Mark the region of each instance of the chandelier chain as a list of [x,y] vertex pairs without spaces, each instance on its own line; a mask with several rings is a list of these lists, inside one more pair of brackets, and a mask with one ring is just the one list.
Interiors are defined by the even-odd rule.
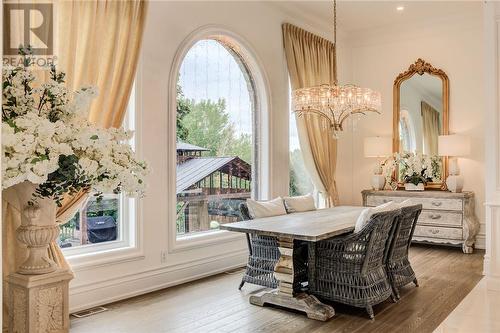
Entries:
[[336,48],[337,34],[337,7],[336,0],[334,0],[333,3],[333,14],[334,18],[333,22],[334,38],[334,45]]
[[[326,120],[329,124],[330,129],[334,138],[338,138],[337,134],[343,130],[345,121],[352,116],[365,115],[369,112],[380,113],[381,107],[381,94],[368,88],[363,88],[353,85],[339,85],[335,76],[333,84],[325,84],[295,89],[292,94],[292,102],[294,111],[300,117],[313,114]],[[333,0],[333,42],[335,58],[333,64],[336,77],[336,67],[337,59],[336,55],[337,37],[337,1]]]

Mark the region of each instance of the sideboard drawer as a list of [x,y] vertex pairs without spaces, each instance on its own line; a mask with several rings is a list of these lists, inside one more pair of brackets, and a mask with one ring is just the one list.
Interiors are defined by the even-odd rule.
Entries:
[[462,240],[462,228],[457,228],[437,227],[417,225],[414,232],[414,236],[426,237],[431,238],[439,238],[457,240]]
[[380,196],[372,195],[368,195],[366,201],[366,205],[369,206],[376,206],[392,201],[397,202],[401,202],[408,198],[398,197]]
[[367,206],[377,206],[384,203],[391,201],[397,202],[401,202],[407,199],[411,199],[414,204],[423,204],[423,209],[440,210],[444,210],[463,211],[462,199],[427,198],[413,197],[407,197],[399,196],[395,197],[387,196],[367,195],[366,202]]
[[462,212],[451,212],[431,210],[423,210],[420,215],[418,220],[418,224],[437,225],[447,225],[461,227],[462,225]]

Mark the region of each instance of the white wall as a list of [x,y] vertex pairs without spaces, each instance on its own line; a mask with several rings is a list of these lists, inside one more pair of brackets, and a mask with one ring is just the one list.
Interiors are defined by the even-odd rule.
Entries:
[[361,190],[369,188],[372,167],[377,161],[363,157],[363,138],[370,136],[392,136],[393,96],[392,92],[394,79],[418,58],[422,58],[437,68],[443,69],[450,78],[450,133],[457,133],[469,135],[472,141],[472,154],[466,159],[459,159],[460,167],[465,180],[464,190],[471,190],[475,192],[476,214],[481,223],[481,228],[478,245],[484,248],[484,229],[485,215],[484,210],[485,192],[483,167],[484,163],[484,98],[483,91],[484,87],[482,70],[483,52],[482,8],[479,2],[476,11],[470,12],[468,16],[436,22],[423,22],[421,26],[394,26],[389,29],[367,31],[351,36],[352,46],[352,56],[353,82],[358,85],[375,89],[382,93],[382,115],[370,115],[360,121],[352,136],[352,152],[339,157],[339,168],[348,172],[338,176],[352,179],[351,183],[344,181],[339,183],[339,192],[342,204],[361,204]]
[[[168,227],[170,212],[168,193],[174,193],[174,188],[168,178],[167,139],[176,124],[168,123],[168,115],[176,110],[169,108],[169,96],[168,91],[171,67],[178,48],[191,33],[203,26],[216,24],[237,34],[254,50],[268,84],[270,127],[270,183],[269,196],[288,194],[288,119],[289,115],[288,98],[288,78],[282,44],[281,24],[288,21],[316,33],[328,36],[327,28],[316,24],[314,20],[307,21],[296,13],[288,13],[270,3],[260,2],[165,2],[150,1],[144,37],[138,79],[138,121],[139,149],[153,170],[147,181],[149,185],[146,198],[142,200],[138,220],[138,248],[130,253],[124,253],[118,261],[112,253],[108,253],[107,257],[88,264],[74,266],[76,276],[70,286],[70,307],[73,311],[135,295],[223,271],[246,263],[247,250],[243,234],[235,238],[217,239],[208,244],[173,249],[169,241],[172,237]],[[339,76],[351,72],[347,62],[343,60],[343,69]],[[343,59],[350,52],[339,49],[339,59]],[[166,260],[162,260],[161,251],[166,251]]]
[[500,117],[499,102],[500,102],[499,87],[500,72],[499,68],[500,22],[500,7],[498,3],[488,1],[484,7],[484,59],[483,66],[485,86],[485,135],[484,142],[486,155],[484,169],[488,180],[486,184],[486,252],[484,260],[484,272],[486,276],[487,288],[500,291],[500,171],[500,138],[498,133],[500,132],[500,125],[499,121]]

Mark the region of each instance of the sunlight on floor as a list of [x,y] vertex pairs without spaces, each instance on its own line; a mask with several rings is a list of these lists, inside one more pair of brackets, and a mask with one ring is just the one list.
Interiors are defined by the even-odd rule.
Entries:
[[433,333],[460,333],[479,332],[483,333],[496,332],[500,332],[500,318],[498,310],[500,307],[500,291],[487,290],[485,279],[482,279],[471,292]]

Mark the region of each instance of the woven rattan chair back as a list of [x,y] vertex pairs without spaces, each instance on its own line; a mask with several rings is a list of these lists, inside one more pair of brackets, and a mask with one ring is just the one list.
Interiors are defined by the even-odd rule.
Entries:
[[[252,234],[246,234],[249,253],[247,266],[243,277],[239,287],[240,290],[246,282],[272,288],[278,287],[278,281],[274,275],[274,268],[279,259],[280,255],[277,239],[275,237]],[[294,264],[294,289],[298,289],[302,288],[302,284],[307,281],[307,260],[308,256],[307,249],[307,242],[294,240],[294,254],[293,258]],[[251,220],[246,203],[241,203],[239,207],[242,219],[245,220]]]
[[394,235],[393,240],[389,252],[388,261],[393,262],[398,261],[407,257],[411,242],[417,222],[419,216],[422,210],[422,204],[405,207],[401,208],[401,215],[399,223]]
[[399,289],[403,286],[413,281],[418,287],[418,282],[409,260],[409,250],[416,225],[420,214],[422,210],[422,205],[421,204],[401,208],[401,216],[397,227],[394,233],[393,239],[387,256],[387,269],[392,288],[393,288],[396,298],[400,298]]
[[[248,261],[239,289],[241,289],[246,282],[271,288],[277,288],[278,282],[274,275],[274,268],[280,256],[277,239],[269,236],[263,236],[250,234],[246,234],[248,248],[249,254]],[[240,203],[239,208],[242,220],[250,220],[252,219],[249,213],[247,203]]]
[[309,248],[309,283],[310,291],[321,298],[358,307],[364,307],[373,319],[373,313],[372,306],[384,301],[393,293],[385,268],[387,248],[391,243],[393,228],[394,224],[398,222],[401,210],[376,213],[370,219],[367,225],[359,232],[318,242]]
[[366,227],[360,233],[367,243],[365,254],[365,258],[362,266],[361,273],[362,275],[366,275],[366,273],[383,265],[387,248],[390,246],[393,234],[390,232],[396,224],[397,226],[398,219],[400,215],[400,210],[396,210],[392,211],[374,214]]

